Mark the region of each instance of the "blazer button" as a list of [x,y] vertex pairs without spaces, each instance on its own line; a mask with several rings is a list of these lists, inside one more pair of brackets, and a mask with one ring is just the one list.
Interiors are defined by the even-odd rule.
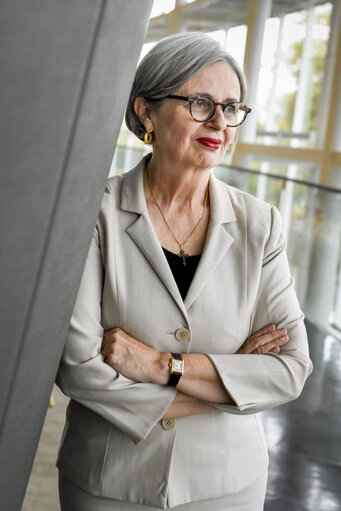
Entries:
[[181,342],[184,342],[189,340],[190,336],[190,332],[188,329],[184,328],[180,328],[176,330],[175,335],[177,340]]
[[161,421],[161,425],[163,429],[168,430],[169,430],[173,429],[176,423],[175,419],[165,419]]

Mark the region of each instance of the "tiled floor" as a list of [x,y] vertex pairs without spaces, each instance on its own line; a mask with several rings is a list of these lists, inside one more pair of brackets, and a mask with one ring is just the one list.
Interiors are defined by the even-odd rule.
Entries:
[[307,324],[311,356],[315,368],[298,400],[263,413],[262,416],[270,452],[270,466],[268,488],[265,511],[341,511],[341,341]]
[[[265,511],[341,511],[341,341],[308,325],[311,354],[314,365],[314,370],[307,383],[301,396],[296,401],[263,413],[263,418],[270,454],[270,469]],[[55,468],[55,461],[65,413],[66,399],[56,388],[54,394],[56,406],[48,411],[39,447],[22,511],[59,511],[57,491],[57,472]]]

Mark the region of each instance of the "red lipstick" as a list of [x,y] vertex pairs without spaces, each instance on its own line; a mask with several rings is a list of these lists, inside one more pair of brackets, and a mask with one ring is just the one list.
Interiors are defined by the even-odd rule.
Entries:
[[215,150],[219,149],[219,148],[222,143],[222,141],[217,139],[206,137],[201,137],[196,140],[200,143],[200,144],[211,149]]

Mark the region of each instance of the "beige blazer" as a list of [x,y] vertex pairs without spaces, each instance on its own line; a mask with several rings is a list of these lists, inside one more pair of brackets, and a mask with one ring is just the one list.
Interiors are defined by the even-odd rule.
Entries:
[[[60,388],[72,398],[57,465],[64,476],[92,494],[125,501],[165,508],[203,499],[218,498],[238,491],[255,481],[267,468],[268,458],[263,431],[257,412],[282,404],[297,397],[312,369],[303,319],[290,277],[279,213],[275,208],[210,176],[211,219],[204,251],[185,300],[183,301],[149,218],[143,191],[143,170],[147,156],[129,173],[109,179],[106,189],[73,314],[69,333],[57,380]],[[105,364],[99,354],[103,331],[115,327],[120,327],[143,342],[161,351],[205,353],[211,359],[235,405],[216,405],[220,412],[177,419],[173,429],[165,430],[159,422],[175,396],[176,389],[149,383],[138,383],[124,377]],[[233,354],[251,333],[272,322],[288,329],[290,341],[279,355],[239,355]],[[190,330],[190,339],[181,343],[174,334],[180,327]]]

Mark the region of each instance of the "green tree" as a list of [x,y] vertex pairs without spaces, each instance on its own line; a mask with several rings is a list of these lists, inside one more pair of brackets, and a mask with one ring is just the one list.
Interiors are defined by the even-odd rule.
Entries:
[[[310,80],[310,84],[308,92],[305,125],[305,130],[316,130],[320,94],[322,90],[324,74],[325,59],[328,47],[328,39],[320,38],[312,41],[313,45]],[[303,40],[293,41],[286,61],[290,73],[296,78],[297,84],[299,79],[301,56],[302,58]],[[280,117],[281,123],[284,123],[286,129],[291,130],[292,126],[296,96],[296,91],[285,95],[281,99]],[[323,10],[317,13],[315,23],[321,25],[330,27],[331,9],[330,3],[325,5]],[[306,13],[302,12],[301,24],[306,23]]]

